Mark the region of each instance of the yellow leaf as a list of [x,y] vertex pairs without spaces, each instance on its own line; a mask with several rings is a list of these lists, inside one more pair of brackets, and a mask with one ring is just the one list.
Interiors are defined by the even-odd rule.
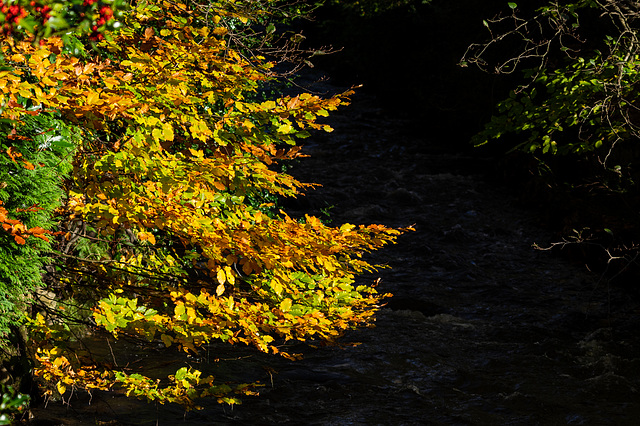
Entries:
[[186,311],[185,306],[182,302],[178,302],[175,307],[174,310],[175,316],[178,317],[182,316],[185,312]]
[[90,92],[86,95],[85,99],[85,103],[88,105],[95,104],[99,99],[99,94],[95,92]]
[[242,124],[242,125],[246,130],[250,132],[255,126],[250,120],[246,119]]
[[278,127],[277,132],[280,133],[288,134],[289,133],[293,130],[292,126],[289,124],[283,124]]
[[289,298],[287,298],[283,300],[280,305],[280,309],[284,312],[288,312],[291,308],[292,304],[292,300]]
[[152,130],[152,136],[157,143],[162,137],[163,139],[163,133],[161,129],[157,128],[156,128]]
[[222,285],[226,282],[226,276],[225,272],[222,268],[218,270],[217,274],[217,278],[218,282]]
[[62,381],[59,381],[56,385],[58,391],[62,396],[66,391],[66,387]]
[[225,289],[224,285],[223,284],[219,284],[216,289],[216,294],[217,296],[221,296],[224,293]]
[[213,34],[220,36],[225,35],[228,33],[228,29],[223,27],[216,27],[213,32]]
[[227,266],[224,267],[224,268],[227,281],[230,285],[234,285],[235,283],[235,277],[231,267]]
[[119,85],[119,81],[117,78],[113,77],[107,77],[102,80],[102,82],[106,85],[108,89],[112,89],[115,86]]
[[188,319],[189,323],[192,323],[196,318],[196,312],[194,308],[190,307],[188,308],[187,308],[186,312]]
[[272,287],[276,294],[279,295],[281,294],[283,289],[282,284],[278,281],[274,279],[272,282]]
[[168,123],[164,123],[163,126],[163,138],[167,141],[173,141],[174,139],[174,134],[173,127]]

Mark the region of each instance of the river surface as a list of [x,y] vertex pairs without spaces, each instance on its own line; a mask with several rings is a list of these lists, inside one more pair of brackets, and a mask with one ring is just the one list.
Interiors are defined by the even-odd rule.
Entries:
[[471,154],[452,154],[444,141],[430,141],[429,129],[410,119],[392,118],[368,95],[355,95],[353,105],[335,114],[329,121],[336,131],[312,137],[304,147],[311,157],[303,159],[290,170],[297,178],[324,185],[299,200],[285,204],[291,214],[311,213],[321,216],[328,212],[333,223],[380,223],[398,228],[414,224],[416,231],[400,237],[399,243],[374,254],[371,260],[391,266],[361,280],[366,283],[381,276],[380,291],[395,294],[377,316],[376,327],[349,332],[338,347],[299,347],[306,357],[297,363],[260,354],[249,348],[213,345],[198,358],[169,358],[165,352],[141,354],[125,342],[100,343],[106,355],[118,363],[163,375],[185,364],[215,373],[218,380],[261,381],[260,396],[244,397],[243,404],[232,407],[205,400],[203,410],[185,413],[180,407],[142,403],[116,393],[74,394],[65,406],[60,401],[34,407],[32,424],[195,425],[632,425],[640,424],[640,302],[579,265],[534,248],[533,244],[548,245],[555,237],[539,227],[535,213],[517,208],[516,195],[485,178],[493,161],[476,158]]

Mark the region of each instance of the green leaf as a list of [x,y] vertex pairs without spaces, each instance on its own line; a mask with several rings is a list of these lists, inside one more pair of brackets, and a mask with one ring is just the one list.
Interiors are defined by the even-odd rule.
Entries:
[[187,373],[187,367],[183,367],[176,371],[175,378],[175,380],[178,381],[182,380],[186,377]]
[[512,9],[516,9],[517,8],[517,4],[513,2],[508,2],[508,6]]

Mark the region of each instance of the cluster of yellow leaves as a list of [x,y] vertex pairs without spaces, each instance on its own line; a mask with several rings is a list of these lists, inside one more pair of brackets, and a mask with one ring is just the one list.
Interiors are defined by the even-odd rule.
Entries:
[[[69,388],[90,390],[94,389],[109,390],[113,385],[113,374],[109,370],[99,369],[87,357],[77,353],[70,353],[66,348],[62,348],[62,342],[69,342],[71,338],[69,331],[64,327],[49,324],[41,314],[37,314],[35,318],[31,319],[30,326],[33,342],[37,344],[34,357],[38,364],[34,371],[34,375],[41,378],[49,385],[44,390],[45,395],[52,395],[55,389],[61,396]],[[74,360],[73,364],[70,359]]]
[[217,397],[220,402],[233,403],[242,403],[236,398],[227,394],[252,395],[256,393],[250,389],[256,386],[251,384],[241,384],[233,386],[214,384],[214,376],[201,377],[201,372],[185,367],[180,368],[174,375],[168,377],[169,381],[161,386],[160,380],[150,378],[134,373],[130,374],[120,371],[113,371],[109,369],[99,369],[91,363],[88,353],[79,355],[78,351],[73,351],[68,347],[63,349],[61,345],[55,346],[50,343],[58,338],[69,342],[71,335],[68,330],[48,326],[43,316],[39,314],[32,320],[31,327],[34,339],[39,344],[34,357],[38,364],[33,374],[51,385],[42,390],[46,396],[51,396],[56,392],[62,396],[69,391],[84,390],[90,392],[95,389],[106,391],[117,385],[123,388],[128,396],[141,397],[151,401],[157,401],[163,404],[168,402],[181,404],[188,409],[201,408],[193,402],[200,398],[210,396]]
[[[391,242],[402,232],[379,225],[328,227],[311,215],[296,221],[283,211],[271,216],[248,202],[264,193],[293,197],[307,186],[272,166],[280,160],[301,156],[295,141],[311,129],[332,130],[316,121],[347,102],[347,93],[327,99],[305,93],[272,100],[256,100],[258,86],[267,82],[266,72],[272,65],[256,57],[252,63],[226,43],[229,28],[223,24],[231,18],[247,21],[239,2],[213,2],[209,23],[181,3],[153,0],[139,2],[123,21],[124,29],[110,41],[101,42],[100,48],[109,52],[109,59],[82,60],[64,53],[60,39],[51,38],[39,46],[8,39],[0,47],[14,69],[0,72],[0,85],[7,87],[0,96],[0,118],[18,119],[34,110],[21,107],[27,101],[41,110],[54,110],[84,130],[87,141],[77,152],[66,215],[95,225],[101,238],[116,242],[119,231],[128,230],[141,242],[137,248],[123,253],[117,262],[83,265],[84,274],[110,278],[111,295],[96,301],[93,311],[94,322],[116,336],[126,333],[193,352],[213,339],[255,345],[259,350],[295,357],[278,349],[277,341],[315,339],[332,341],[349,328],[369,323],[383,296],[368,286],[353,287],[354,274],[376,269],[362,259],[362,254]],[[132,395],[190,405],[192,399],[203,394],[220,395],[223,389],[214,387],[209,379],[201,381],[196,371],[161,392],[154,381],[142,376],[75,368],[54,348],[36,355],[40,365],[35,374],[49,381],[57,381],[60,394],[69,385],[103,389],[119,381]],[[193,282],[180,266],[161,266],[180,246],[191,253],[192,267],[205,273]],[[169,270],[175,271],[185,285],[163,282]],[[195,393],[196,384],[210,390]],[[102,273],[118,264],[111,275]]]

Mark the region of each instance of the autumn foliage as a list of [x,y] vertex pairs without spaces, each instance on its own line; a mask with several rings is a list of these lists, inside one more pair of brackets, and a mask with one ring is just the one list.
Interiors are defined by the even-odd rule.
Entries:
[[[252,345],[262,351],[297,358],[281,346],[287,340],[332,342],[348,329],[370,323],[384,296],[369,285],[355,285],[354,275],[376,269],[361,256],[392,241],[402,232],[379,225],[329,227],[313,216],[293,218],[273,204],[272,197],[294,197],[310,186],[281,171],[281,163],[303,156],[297,142],[314,131],[332,131],[317,121],[348,101],[349,92],[325,99],[308,93],[271,97],[264,94],[277,83],[273,62],[243,41],[243,29],[270,20],[281,11],[268,2],[214,1],[202,4],[152,0],[138,2],[121,16],[119,32],[108,32],[93,50],[78,51],[79,42],[68,44],[60,37],[5,37],[0,45],[5,64],[1,71],[0,118],[17,128],[32,116],[50,116],[76,129],[80,137],[70,158],[74,170],[58,181],[65,194],[53,216],[59,225],[50,229],[23,226],[10,218],[12,211],[0,210],[3,229],[20,245],[26,237],[55,238],[46,290],[56,295],[55,306],[35,302],[28,322],[36,373],[48,394],[63,394],[72,389],[108,389],[120,385],[130,394],[162,402],[178,402],[192,409],[198,397],[213,396],[224,402],[237,402],[232,393],[252,393],[250,385],[227,386],[186,367],[161,382],[128,370],[102,365],[79,351],[73,332],[77,323],[103,333],[195,354],[213,340]],[[17,139],[4,153],[18,166],[39,168],[19,157]]]

